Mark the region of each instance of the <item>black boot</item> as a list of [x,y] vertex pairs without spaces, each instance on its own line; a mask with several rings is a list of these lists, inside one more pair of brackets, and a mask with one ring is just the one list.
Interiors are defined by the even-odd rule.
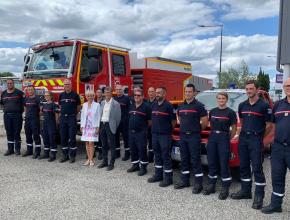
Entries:
[[207,186],[205,190],[204,189],[203,195],[209,195],[215,193],[215,184],[211,184],[207,185]]
[[75,157],[71,157],[69,160],[69,163],[75,163]]
[[174,189],[182,189],[188,187],[190,187],[190,183],[188,182],[182,181],[177,182],[174,186]]
[[69,159],[68,155],[63,155],[59,162],[62,163],[63,163],[69,160]]
[[163,177],[162,176],[158,176],[155,174],[147,180],[150,184],[151,183],[159,182],[163,180]]
[[262,208],[261,212],[265,214],[271,214],[276,213],[274,212],[281,213],[282,211],[282,210],[281,206],[274,206],[271,204],[269,204],[269,205]]
[[43,156],[42,154],[39,158],[40,159],[48,159],[49,157],[49,150],[44,150]]
[[108,166],[107,169],[107,171],[110,171],[114,169],[114,161],[111,161]]
[[134,163],[133,165],[132,163],[131,169],[130,167],[127,171],[128,173],[135,172],[140,170],[140,168],[138,163]]
[[172,176],[171,178],[169,177],[167,177],[163,179],[159,184],[160,187],[168,187],[168,186],[173,184]]
[[218,198],[221,200],[223,200],[227,199],[227,198],[229,195],[229,188],[227,187],[222,187],[221,191]]
[[101,164],[97,166],[99,167],[97,168],[103,168],[108,166],[108,161],[107,160],[103,160]]
[[141,165],[140,171],[138,172],[138,176],[144,176],[147,172],[147,166],[145,165]]
[[4,154],[4,156],[8,156],[14,154],[14,144],[12,143],[8,143],[8,149]]
[[27,146],[27,148],[26,152],[21,156],[26,157],[32,155],[33,155],[33,147],[31,146]]
[[261,209],[263,205],[263,201],[264,197],[265,196],[255,195],[253,205],[252,203],[252,208],[255,209],[259,210],[260,209]]
[[231,198],[235,200],[248,199],[252,199],[252,193],[250,192],[244,192],[241,190],[239,191],[231,194]]
[[130,159],[130,151],[129,150],[125,150],[125,154],[123,158],[122,157],[122,161],[126,161]]
[[203,187],[201,183],[195,183],[193,188],[192,191],[193,194],[199,194],[203,189]]

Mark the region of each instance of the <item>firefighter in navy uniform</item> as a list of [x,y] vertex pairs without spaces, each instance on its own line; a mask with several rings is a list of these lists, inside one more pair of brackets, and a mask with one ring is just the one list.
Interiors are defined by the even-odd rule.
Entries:
[[[154,160],[154,154],[152,146],[152,140],[151,125],[150,127],[149,125],[147,134],[148,146],[148,159],[149,163],[152,163]],[[153,87],[149,87],[148,90],[148,103],[152,106],[153,104],[156,100],[155,93],[155,89]]]
[[7,85],[7,90],[3,91],[1,95],[1,105],[3,105],[4,117],[4,124],[7,136],[7,141],[8,149],[5,153],[4,156],[8,156],[15,153],[16,155],[20,155],[21,143],[21,139],[20,134],[22,127],[23,120],[22,118],[24,97],[24,93],[21,91],[15,88],[13,79],[9,79],[6,81]]
[[[25,131],[27,148],[26,152],[22,156],[25,157],[33,154],[33,160],[34,159],[38,158],[40,156],[41,150],[40,126],[40,120],[39,116],[40,110],[40,100],[38,96],[36,96],[35,92],[35,88],[32,86],[28,86],[26,91],[27,91],[28,96],[26,97],[24,101],[25,113],[25,123],[24,127]],[[33,151],[33,142],[34,141],[35,146],[34,150],[34,154]]]
[[124,145],[124,152],[125,150],[124,156],[121,161],[126,161],[130,159],[130,150],[128,142],[128,138],[129,132],[128,134],[129,119],[129,115],[130,99],[128,96],[124,95],[124,93],[123,89],[121,85],[116,85],[115,91],[117,96],[113,98],[120,104],[121,110],[121,121],[118,127],[116,134],[116,158],[120,158],[120,134],[122,134],[123,141]]
[[211,132],[208,141],[207,148],[207,152],[209,175],[208,173],[209,180],[208,185],[205,190],[203,194],[208,195],[215,192],[218,171],[220,167],[220,174],[222,182],[222,188],[218,198],[221,200],[223,200],[227,198],[229,194],[229,189],[232,179],[230,173],[229,163],[230,155],[230,141],[236,134],[236,129],[237,117],[235,111],[228,107],[227,108],[228,94],[224,92],[217,93],[217,99],[218,107],[217,107],[209,111],[209,119],[211,127]]
[[188,84],[185,88],[185,99],[184,103],[179,106],[177,110],[177,116],[180,123],[180,140],[181,170],[181,176],[180,181],[173,187],[176,189],[180,189],[190,186],[190,167],[191,163],[194,175],[194,186],[192,190],[192,194],[197,194],[201,192],[203,188],[202,183],[203,175],[200,157],[201,133],[200,135],[202,129],[205,129],[208,123],[207,112],[203,104],[198,101],[194,98],[196,91],[194,84]]
[[271,157],[271,165],[272,187],[273,189],[271,197],[271,201],[269,205],[261,209],[264,214],[271,214],[275,212],[282,212],[282,202],[285,195],[285,180],[287,171],[287,167],[290,171],[290,131],[289,127],[290,121],[290,77],[284,82],[283,88],[286,95],[284,99],[277,101],[274,105],[273,111],[272,120],[275,126],[275,131],[274,142],[272,146]]
[[62,157],[60,161],[62,163],[70,160],[70,163],[74,163],[75,161],[77,147],[76,145],[77,123],[77,115],[80,110],[80,98],[78,94],[72,91],[72,87],[70,79],[64,79],[64,87],[65,91],[59,95],[60,115],[60,131],[62,151]]
[[143,101],[143,90],[137,90],[134,95],[134,104],[130,106],[129,117],[129,144],[131,153],[131,157],[132,167],[127,170],[127,172],[132,172],[139,171],[137,175],[141,176],[145,175],[147,172],[148,159],[147,154],[147,131],[148,127],[151,123],[151,108],[149,104]]
[[152,106],[152,144],[154,152],[155,162],[155,174],[150,178],[148,180],[149,183],[160,182],[159,187],[166,187],[172,184],[172,163],[170,154],[172,129],[175,127],[176,122],[175,115],[173,111],[173,105],[166,100],[166,88],[162,87],[156,88],[156,102]]
[[263,161],[263,137],[269,133],[272,125],[270,123],[272,111],[268,103],[259,98],[258,93],[258,86],[256,82],[251,80],[246,83],[246,92],[249,99],[239,104],[239,110],[238,110],[241,123],[241,132],[240,132],[238,149],[239,153],[240,161],[241,190],[235,193],[231,194],[231,198],[236,200],[245,199],[252,199],[252,194],[251,190],[252,186],[252,181],[251,177],[253,172],[255,179],[255,195],[252,207],[254,209],[261,209],[263,204],[264,194],[264,190],[266,183],[262,165]]
[[48,161],[51,162],[55,160],[57,151],[56,136],[57,125],[56,121],[58,121],[58,117],[59,109],[58,105],[53,101],[53,95],[50,91],[46,91],[45,94],[45,98],[46,102],[43,102],[41,107],[41,111],[44,118],[43,125],[43,134],[44,152],[39,159],[45,159],[49,158]]

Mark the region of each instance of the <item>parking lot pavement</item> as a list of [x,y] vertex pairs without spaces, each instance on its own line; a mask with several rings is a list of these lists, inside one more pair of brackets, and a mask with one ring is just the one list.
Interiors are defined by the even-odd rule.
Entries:
[[[174,190],[172,186],[164,189],[155,184],[147,184],[147,178],[152,174],[153,168],[151,163],[149,167],[149,174],[143,177],[139,177],[135,174],[126,174],[126,169],[130,167],[130,163],[117,160],[115,169],[109,172],[103,169],[81,166],[85,158],[84,148],[78,152],[77,160],[75,164],[42,161],[13,156],[6,157],[2,156],[6,149],[6,142],[5,137],[0,137],[0,213],[1,219],[108,219],[232,219],[280,219],[290,219],[290,176],[288,171],[287,178],[287,191],[282,213],[269,216],[262,214],[258,211],[251,209],[252,200],[234,201],[230,199],[223,201],[218,201],[218,193],[206,197],[202,195],[193,195],[190,188],[178,191]],[[265,203],[269,201],[271,187],[269,176],[269,159],[265,159],[265,169],[268,182]],[[240,185],[235,181],[230,191],[236,191]],[[175,175],[175,182],[179,174],[176,170]]]

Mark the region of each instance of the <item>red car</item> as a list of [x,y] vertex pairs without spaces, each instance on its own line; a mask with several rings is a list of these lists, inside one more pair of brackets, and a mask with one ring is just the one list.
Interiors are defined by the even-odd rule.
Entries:
[[[218,92],[224,91],[228,93],[229,97],[228,102],[228,106],[237,112],[239,104],[244,101],[248,98],[246,94],[245,90],[237,89],[232,89],[228,90],[209,90],[199,93],[195,98],[204,104],[206,109],[210,110],[217,107],[216,96]],[[172,140],[173,138],[171,155],[172,159],[176,161],[180,161],[180,157],[179,140],[180,140],[179,133],[179,128],[178,126],[173,130]],[[206,146],[208,141],[208,137],[210,133],[210,124],[206,129],[201,132],[201,160],[203,165],[207,165],[207,153]],[[240,163],[238,152],[238,139],[231,139],[231,148],[230,167],[238,167]],[[269,149],[274,137],[274,133],[273,128],[269,134],[269,135],[265,136],[263,141],[265,149]],[[270,98],[268,93],[260,89],[259,95],[262,99],[269,103],[270,106],[273,107],[273,104]],[[240,130],[240,121],[238,117],[237,133],[239,134]]]

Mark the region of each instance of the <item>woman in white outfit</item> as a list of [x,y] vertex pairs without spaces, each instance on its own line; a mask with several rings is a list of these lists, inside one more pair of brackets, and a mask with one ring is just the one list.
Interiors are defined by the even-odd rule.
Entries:
[[94,164],[93,160],[94,150],[94,142],[97,142],[99,138],[100,116],[100,104],[94,101],[95,95],[94,91],[88,90],[85,95],[87,100],[83,105],[81,113],[81,133],[82,131],[81,141],[85,141],[86,144],[86,148],[88,159],[84,164],[84,165],[89,166],[87,165],[93,166]]

